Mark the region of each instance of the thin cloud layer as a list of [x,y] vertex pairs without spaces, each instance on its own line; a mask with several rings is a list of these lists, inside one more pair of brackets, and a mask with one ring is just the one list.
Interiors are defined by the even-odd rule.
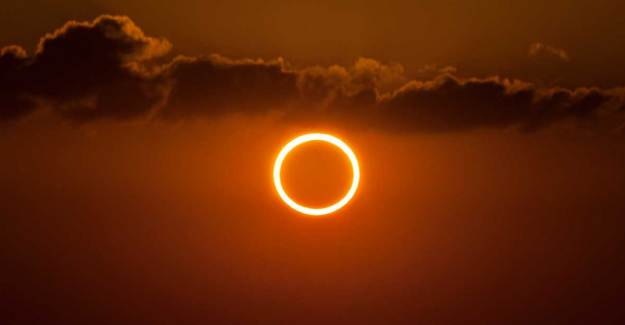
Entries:
[[[577,88],[540,88],[530,83],[498,77],[484,78],[461,78],[453,75],[454,69],[442,69],[430,80],[409,80],[400,64],[386,65],[371,59],[358,59],[352,67],[343,66],[292,68],[282,59],[269,61],[248,59],[236,60],[217,55],[205,57],[169,57],[170,43],[163,39],[146,36],[129,18],[120,16],[101,16],[91,22],[71,22],[42,38],[35,52],[31,57],[19,46],[7,46],[0,51],[0,120],[14,120],[39,108],[47,108],[72,121],[85,122],[100,119],[128,119],[148,116],[169,119],[213,117],[231,113],[259,114],[276,111],[287,119],[324,121],[392,131],[411,132],[444,132],[488,128],[518,128],[532,131],[568,119],[592,121],[602,117],[622,126],[624,89]],[[537,46],[530,54],[547,51],[567,60],[566,52],[555,52],[551,47]]]
[[531,57],[540,58],[550,58],[560,60],[566,62],[570,60],[568,53],[564,50],[560,48],[554,47],[540,42],[536,42],[531,44],[528,51],[528,55]]

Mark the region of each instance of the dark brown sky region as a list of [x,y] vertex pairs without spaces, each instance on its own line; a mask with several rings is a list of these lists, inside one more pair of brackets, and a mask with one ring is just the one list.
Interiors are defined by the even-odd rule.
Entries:
[[[0,324],[517,324],[624,324],[625,316],[625,1],[281,1],[108,1],[10,1],[0,6]],[[272,164],[283,144],[305,132],[328,132],[345,140],[359,157],[362,181],[355,198],[342,209],[325,218],[305,217],[287,207],[273,190]],[[349,188],[351,168],[338,150],[320,143],[297,148],[284,163],[284,187],[299,201],[314,207],[330,204]]]

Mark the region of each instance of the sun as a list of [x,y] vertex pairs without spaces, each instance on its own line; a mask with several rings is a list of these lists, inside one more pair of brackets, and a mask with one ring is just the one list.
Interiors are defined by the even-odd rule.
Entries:
[[[319,133],[310,133],[296,137],[284,146],[278,155],[275,161],[273,171],[273,179],[276,190],[281,198],[288,206],[301,213],[312,216],[321,216],[330,214],[344,207],[354,196],[359,185],[360,177],[360,170],[357,157],[347,144],[338,138],[329,134]],[[350,188],[344,196],[338,201],[328,206],[321,208],[312,208],[304,206],[291,199],[284,189],[282,184],[281,173],[283,162],[286,157],[294,148],[311,141],[320,141],[328,143],[337,147],[349,158],[352,169],[352,180]]]

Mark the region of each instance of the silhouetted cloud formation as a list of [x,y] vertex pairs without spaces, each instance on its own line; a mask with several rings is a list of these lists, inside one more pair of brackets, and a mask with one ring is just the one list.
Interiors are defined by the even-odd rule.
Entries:
[[[48,108],[72,121],[84,122],[102,118],[125,119],[148,115],[172,119],[220,115],[228,113],[260,113],[275,111],[286,117],[329,121],[393,131],[420,132],[435,132],[490,128],[518,127],[527,130],[533,130],[570,118],[586,120],[605,116],[620,124],[624,93],[623,89],[577,88],[539,88],[529,83],[499,77],[483,78],[460,78],[453,75],[454,68],[436,69],[436,76],[426,81],[409,81],[400,65],[386,65],[371,59],[360,59],[351,67],[336,66],[293,69],[282,59],[270,61],[245,59],[235,60],[216,55],[205,57],[167,57],[171,46],[167,40],[146,36],[128,17],[102,16],[91,22],[69,22],[60,29],[42,38],[35,53],[30,57],[20,46],[7,46],[0,51],[0,120],[13,120],[38,108]],[[540,44],[530,48],[530,55],[540,55],[543,51],[568,61],[567,52]]]
[[31,57],[26,56],[24,50],[15,46],[3,49],[0,58],[0,88],[10,90],[1,94],[2,116],[6,118],[17,117],[31,111],[33,106],[49,106],[62,115],[74,120],[88,120],[105,117],[118,118],[127,118],[142,115],[151,109],[162,97],[162,83],[157,80],[161,77],[145,70],[144,62],[161,56],[167,53],[171,46],[166,40],[148,37],[126,17],[102,16],[90,23],[68,22],[61,28],[43,37],[38,44],[35,54]]

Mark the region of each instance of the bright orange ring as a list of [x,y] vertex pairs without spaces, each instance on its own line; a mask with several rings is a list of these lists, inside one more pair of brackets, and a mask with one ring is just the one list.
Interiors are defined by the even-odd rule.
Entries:
[[[273,175],[274,184],[277,191],[282,200],[289,206],[295,210],[301,213],[314,216],[322,216],[336,211],[346,205],[354,196],[358,187],[360,178],[360,171],[357,158],[351,149],[341,140],[329,134],[317,133],[308,133],[300,136],[292,140],[282,148],[276,159],[274,164]],[[339,148],[349,158],[352,168],[353,174],[352,183],[348,191],[345,196],[335,203],[326,207],[320,208],[311,208],[299,204],[289,197],[282,186],[281,177],[281,170],[284,159],[293,149],[300,145],[311,141],[321,141],[329,143]]]

